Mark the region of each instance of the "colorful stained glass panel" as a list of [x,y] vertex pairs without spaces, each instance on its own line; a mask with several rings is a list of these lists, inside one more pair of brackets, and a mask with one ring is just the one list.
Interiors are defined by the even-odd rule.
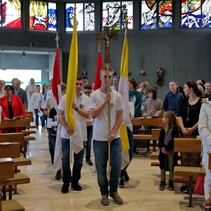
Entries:
[[0,0],[0,27],[11,28],[20,28],[22,27],[21,18],[21,1],[19,0]]
[[165,1],[160,1],[159,4],[159,9],[158,7],[159,13],[159,28],[171,28],[172,26],[172,0],[163,0]]
[[52,3],[35,1],[30,1],[30,24],[29,28],[32,30],[43,30],[43,31],[47,30],[56,31],[57,20],[56,11],[56,3]]
[[49,3],[48,6],[48,30],[52,31],[56,31],[57,27],[57,15],[56,4],[54,3]]
[[93,3],[85,3],[84,6],[84,30],[87,31],[94,31],[95,27],[95,4]]
[[181,4],[181,27],[184,28],[199,28],[201,24],[201,0],[183,0]]
[[[95,28],[95,4],[93,3],[76,3],[76,12],[77,26],[77,30],[80,31],[93,31]],[[75,4],[73,3],[71,4],[66,4],[66,31],[73,31],[73,27],[74,11]]]
[[207,0],[204,2],[202,2],[202,16],[201,27],[208,28],[210,28],[211,26],[211,0]]
[[[113,29],[117,30],[124,29],[125,27],[125,22],[128,22],[128,29],[133,29],[133,2],[131,1],[117,1],[115,2],[103,2],[102,15],[103,13],[102,22],[102,26],[110,27]],[[127,21],[125,21],[125,17],[127,14]]]
[[152,1],[147,1],[147,0],[145,1],[141,1],[142,5],[141,3],[141,29],[155,29],[157,28],[156,24],[157,14],[157,10],[158,4],[157,6],[156,0]]

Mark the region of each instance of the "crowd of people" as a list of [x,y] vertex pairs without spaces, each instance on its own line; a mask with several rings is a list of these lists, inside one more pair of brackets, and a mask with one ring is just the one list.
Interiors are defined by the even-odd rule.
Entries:
[[[92,89],[93,86],[89,84],[88,77],[82,77],[78,76],[76,82],[76,98],[71,106],[75,120],[75,125],[73,129],[68,122],[66,115],[66,85],[62,82],[61,87],[62,96],[58,105],[55,100],[51,87],[52,80],[42,86],[42,93],[41,86],[35,83],[34,78],[30,79],[30,83],[24,91],[20,86],[21,82],[17,77],[11,81],[12,85],[6,85],[3,80],[0,80],[0,105],[2,108],[2,119],[12,119],[18,116],[26,117],[26,111],[33,111],[35,125],[38,127],[41,122],[42,131],[47,126],[50,157],[51,163],[54,164],[57,137],[59,132],[61,138],[62,164],[61,168],[56,172],[55,178],[59,180],[63,178],[63,184],[61,190],[62,193],[68,193],[70,184],[72,190],[81,191],[80,180],[84,154],[87,165],[94,166],[91,157],[91,150],[93,147],[93,151],[97,175],[97,179],[101,195],[101,204],[106,206],[109,205],[108,195],[118,204],[122,204],[123,200],[118,193],[118,187],[124,187],[129,178],[127,168],[133,157],[134,147],[133,132],[141,131],[145,130],[149,132],[151,128],[137,127],[132,127],[131,120],[135,117],[161,117],[164,125],[160,135],[158,146],[161,175],[159,190],[163,191],[166,187],[166,171],[169,171],[168,190],[174,190],[174,185],[173,181],[174,173],[174,166],[177,165],[177,155],[174,151],[174,137],[195,137],[200,134],[203,147],[203,156],[202,163],[206,169],[205,186],[205,206],[211,206],[211,173],[208,167],[208,157],[207,152],[211,152],[211,109],[211,82],[187,80],[182,88],[178,86],[177,82],[173,80],[169,82],[169,91],[166,95],[163,101],[158,98],[157,89],[151,86],[148,81],[142,81],[139,86],[135,79],[128,80],[128,92],[129,114],[126,125],[128,138],[130,147],[129,152],[130,162],[125,166],[122,165],[122,148],[120,134],[119,130],[123,120],[124,106],[121,95],[118,91],[119,77],[114,76],[112,85],[112,70],[107,71],[104,67],[100,72],[101,86],[97,91]],[[181,153],[181,165],[188,166],[201,166],[200,154]],[[74,152],[73,156],[74,160],[72,170],[70,167],[70,150],[71,146]],[[110,170],[107,174],[108,168],[107,160],[110,160]],[[187,190],[187,186],[182,186],[181,191]],[[12,132],[10,131],[0,131],[3,132]]]

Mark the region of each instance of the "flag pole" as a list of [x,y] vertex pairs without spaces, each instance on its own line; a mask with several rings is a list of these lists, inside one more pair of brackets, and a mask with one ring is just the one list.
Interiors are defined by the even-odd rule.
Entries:
[[[106,73],[107,79],[106,92],[108,95],[110,91],[109,74],[109,64],[111,63],[110,50],[110,41],[109,43],[110,38],[107,32],[105,35],[105,57]],[[110,180],[110,162],[111,154],[110,156],[111,149],[111,145],[109,141],[108,142],[108,165],[107,163],[108,169],[108,180]],[[108,107],[108,135],[112,134],[111,133],[111,125],[110,108],[110,102],[109,100],[107,105]],[[108,33],[108,28],[107,31]]]
[[[111,150],[111,145],[109,141],[108,144],[108,180],[110,180],[110,170],[111,170],[110,166]],[[106,67],[107,83],[107,89],[106,91],[108,95],[110,91],[109,76],[109,63],[106,63]],[[111,132],[111,124],[110,109],[110,101],[108,101],[108,127],[109,133],[108,133],[110,136]]]
[[56,39],[55,37],[56,43],[56,48],[59,48],[59,37],[57,32],[56,34]]

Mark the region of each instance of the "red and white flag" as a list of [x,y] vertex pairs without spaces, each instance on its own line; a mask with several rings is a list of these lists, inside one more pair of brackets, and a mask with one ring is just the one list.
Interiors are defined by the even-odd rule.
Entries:
[[97,60],[96,75],[95,74],[94,86],[93,90],[96,90],[100,88],[101,87],[100,72],[101,68],[102,70],[103,64],[101,53],[99,49],[98,48]]
[[54,63],[53,72],[52,87],[52,91],[56,101],[57,105],[59,104],[59,100],[61,97],[61,88],[60,84],[61,86],[60,70],[60,62],[59,47],[58,49],[57,47],[56,52]]

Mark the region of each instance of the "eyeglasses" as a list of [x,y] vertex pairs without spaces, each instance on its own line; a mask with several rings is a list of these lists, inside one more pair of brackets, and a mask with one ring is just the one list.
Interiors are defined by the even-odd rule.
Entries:
[[[102,76],[106,79],[107,77],[107,75]],[[108,76],[110,80],[112,77],[112,76]]]
[[77,85],[81,86],[84,84],[82,83],[76,83],[76,86],[79,86]]

